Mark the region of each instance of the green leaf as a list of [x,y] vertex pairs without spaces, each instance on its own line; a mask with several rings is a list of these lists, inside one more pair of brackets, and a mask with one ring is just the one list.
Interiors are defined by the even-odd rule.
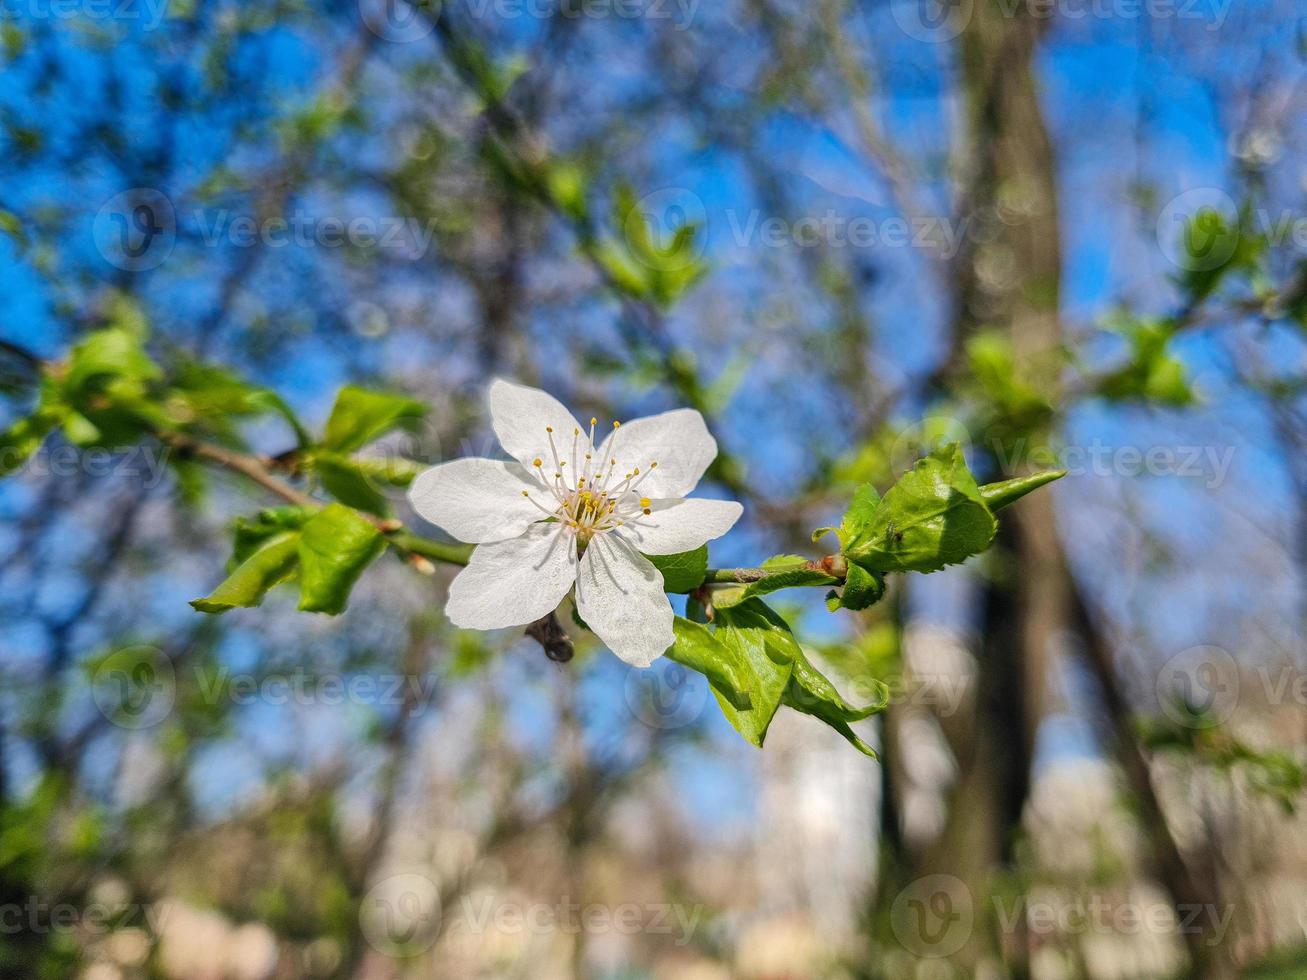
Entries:
[[846,577],[843,588],[837,593],[833,591],[827,596],[827,605],[831,612],[841,608],[857,611],[868,608],[883,597],[885,589],[883,578],[880,574],[867,571],[858,565],[851,563],[847,567]]
[[842,544],[850,541],[871,519],[880,503],[880,496],[872,484],[864,484],[856,489],[848,509],[841,522],[839,533]]
[[984,551],[991,544],[998,526],[966,465],[960,447],[954,444],[937,450],[920,461],[889,490],[864,525],[847,529],[851,537],[844,542],[844,552],[849,560],[872,572],[899,571],[932,572]]
[[1066,475],[1067,470],[1049,470],[980,487],[980,494],[991,512],[996,512],[1010,505],[1027,494]]
[[301,448],[311,444],[311,437],[287,403],[273,391],[248,382],[225,368],[184,359],[171,372],[172,392],[184,402],[191,421],[204,421],[218,433],[229,434],[231,428],[227,423],[231,417],[273,413],[281,416],[292,429]]
[[271,539],[288,531],[298,531],[314,512],[308,509],[296,506],[263,509],[253,519],[238,517],[233,524],[234,540],[233,556],[230,567],[234,569]]
[[81,413],[74,411],[70,411],[63,421],[63,431],[66,438],[75,446],[84,447],[92,446],[101,440],[102,436],[101,430]]
[[866,483],[856,488],[849,507],[838,528],[832,527],[822,527],[813,532],[811,539],[815,542],[828,533],[837,531],[842,544],[850,541],[855,534],[870,521],[880,500],[879,495],[872,484]]
[[327,423],[323,443],[326,448],[340,452],[351,452],[377,439],[398,427],[414,427],[426,413],[427,407],[420,402],[406,397],[371,391],[347,385],[340,391]]
[[674,617],[675,642],[666,654],[670,659],[706,676],[715,693],[739,710],[746,710],[752,705],[747,692],[748,686],[734,654],[721,644],[706,626],[682,617]]
[[1268,236],[1255,232],[1250,207],[1246,204],[1232,222],[1215,207],[1202,208],[1190,217],[1183,230],[1181,244],[1184,251],[1184,271],[1179,280],[1191,303],[1196,304],[1214,293],[1229,273],[1238,270],[1253,272],[1269,245]]
[[379,458],[355,456],[349,458],[350,464],[374,482],[401,489],[407,488],[418,475],[427,467],[423,464],[409,459],[395,457]]
[[715,690],[715,694],[725,716],[747,741],[760,747],[789,682],[798,646],[785,622],[759,599],[751,599],[734,607],[716,610],[713,636],[731,657],[743,684],[742,693],[748,696],[749,706],[742,709]]
[[239,564],[233,572],[207,597],[191,601],[191,605],[199,611],[218,614],[235,607],[249,607],[258,606],[267,592],[274,586],[290,577],[294,573],[298,560],[298,533],[284,532],[268,539]]
[[344,504],[381,516],[387,516],[391,510],[386,499],[363,471],[350,458],[334,454],[319,454],[314,457],[315,468],[323,486],[331,495]]
[[39,409],[31,415],[21,419],[0,435],[0,476],[6,476],[20,469],[42,444],[50,432],[60,424],[61,416],[59,412],[47,409]]
[[713,598],[714,608],[729,608],[753,598],[786,588],[839,584],[839,579],[814,567],[812,562],[800,556],[788,555],[777,555],[763,562],[761,567],[769,572],[765,577],[736,588],[720,590]]
[[386,540],[375,526],[352,509],[334,502],[314,514],[302,527],[299,538],[298,548],[301,570],[300,581],[301,595],[299,610],[338,614],[344,610],[352,587],[367,566],[381,554],[386,545]]
[[669,555],[645,556],[663,574],[665,592],[673,593],[688,593],[699,587],[704,581],[708,565],[708,547],[704,545],[692,551]]
[[783,698],[784,704],[796,710],[820,719],[838,732],[860,751],[872,758],[879,758],[877,753],[849,727],[849,723],[863,719],[883,710],[889,704],[889,692],[887,687],[878,681],[883,695],[879,700],[863,707],[854,707],[843,698],[830,680],[815,668],[796,644],[792,674]]
[[63,384],[73,399],[80,399],[95,390],[95,385],[107,378],[122,378],[139,384],[161,377],[161,371],[144,350],[141,336],[126,327],[113,327],[92,332],[75,345],[70,353]]
[[979,393],[1007,434],[1014,436],[1033,433],[1041,428],[1053,414],[1053,407],[1035,384],[1028,378],[1008,336],[998,330],[987,330],[973,336],[965,345],[969,379],[980,389]]
[[549,198],[563,211],[574,218],[580,220],[585,218],[588,210],[586,201],[587,179],[585,171],[573,161],[556,160],[549,164],[544,177],[544,182]]
[[20,246],[25,247],[29,241],[20,219],[12,212],[0,208],[0,232],[9,235]]
[[1192,404],[1196,399],[1183,364],[1169,352],[1168,347],[1178,328],[1176,321],[1170,318],[1138,319],[1120,314],[1109,323],[1110,328],[1126,337],[1130,347],[1130,361],[1098,380],[1098,394],[1115,401],[1143,401],[1179,407]]

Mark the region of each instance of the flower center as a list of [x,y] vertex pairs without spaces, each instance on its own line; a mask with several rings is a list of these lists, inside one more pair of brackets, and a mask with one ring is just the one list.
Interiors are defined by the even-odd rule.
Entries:
[[579,549],[583,549],[595,535],[602,534],[651,514],[651,500],[639,494],[638,488],[657,466],[657,461],[651,461],[642,474],[640,466],[619,476],[617,459],[614,453],[621,422],[613,421],[614,435],[607,448],[606,459],[600,459],[595,441],[596,418],[591,418],[588,434],[577,428],[572,432],[571,459],[560,456],[552,427],[545,427],[554,469],[548,470],[542,458],[536,457],[532,462],[549,495],[542,504],[531,491],[522,491],[543,513],[558,520],[576,535]]

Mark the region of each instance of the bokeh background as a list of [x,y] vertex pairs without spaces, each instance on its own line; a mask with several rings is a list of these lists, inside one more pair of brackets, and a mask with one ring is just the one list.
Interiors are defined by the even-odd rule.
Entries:
[[[422,425],[367,452],[422,463],[495,452],[482,396],[493,375],[532,383],[605,420],[689,405],[708,416],[723,453],[702,491],[741,500],[746,519],[713,549],[713,565],[751,565],[778,551],[820,556],[810,531],[837,521],[857,484],[886,485],[932,444],[958,440],[986,478],[1063,465],[1069,475],[1007,511],[995,550],[937,575],[893,578],[888,597],[865,613],[830,615],[819,594],[776,597],[810,651],[854,701],[892,692],[887,710],[855,727],[882,755],[871,761],[811,717],[779,715],[761,752],[730,730],[702,678],[668,662],[636,672],[575,628],[576,658],[558,665],[521,633],[461,634],[441,614],[450,570],[386,559],[366,573],[341,617],[297,613],[291,591],[216,618],[188,606],[221,580],[234,520],[277,502],[264,488],[149,439],[103,452],[57,432],[0,483],[0,964],[3,976],[93,980],[329,978],[1026,978],[1307,977],[1307,828],[1300,814],[1307,681],[1301,672],[1307,483],[1305,11],[1292,0],[458,0],[412,8],[401,1],[3,0],[0,4],[0,346],[6,425],[31,410],[35,378],[87,332],[124,317],[148,326],[152,355],[216,363],[278,393],[317,432],[344,383],[404,392],[431,407]],[[254,414],[226,435],[272,466],[295,444],[284,418]]]

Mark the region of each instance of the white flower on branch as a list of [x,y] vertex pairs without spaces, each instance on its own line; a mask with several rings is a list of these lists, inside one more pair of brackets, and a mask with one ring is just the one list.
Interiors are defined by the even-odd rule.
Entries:
[[470,457],[438,465],[419,475],[408,494],[418,513],[459,540],[478,545],[468,565],[452,582],[446,612],[454,625],[475,630],[527,625],[554,611],[573,585],[579,616],[616,655],[635,666],[647,667],[673,643],[673,614],[659,570],[643,555],[667,555],[690,551],[726,533],[740,517],[743,507],[732,501],[685,499],[718,453],[700,413],[684,408],[614,426],[596,443],[595,419],[584,429],[561,403],[545,392],[496,379],[488,389],[492,425],[504,449],[516,462]]

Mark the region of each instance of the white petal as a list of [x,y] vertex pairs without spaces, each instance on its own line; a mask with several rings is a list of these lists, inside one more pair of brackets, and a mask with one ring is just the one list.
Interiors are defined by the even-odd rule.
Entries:
[[505,452],[529,468],[537,457],[542,459],[551,472],[554,464],[546,427],[551,427],[559,455],[573,468],[579,464],[570,458],[574,431],[581,427],[567,409],[555,398],[540,390],[495,379],[489,387],[489,406],[493,428]]
[[651,555],[668,555],[693,550],[710,540],[716,539],[729,531],[742,514],[743,507],[737,502],[705,499],[657,500],[651,502],[651,514],[628,519],[619,532],[630,540],[638,551]]
[[555,610],[576,578],[575,539],[557,523],[539,523],[533,525],[520,537],[505,541],[479,545],[474,551],[468,566],[451,583],[445,613],[456,626],[472,629],[490,629],[527,625]]
[[[691,409],[679,409],[625,423],[605,439],[597,453],[600,460],[618,459],[618,474],[633,472],[637,466],[647,476],[639,485],[639,493],[650,498],[680,498],[692,490],[717,454],[717,446],[699,412]],[[657,467],[650,472],[650,465],[657,462]]]
[[647,667],[670,647],[674,641],[672,608],[664,592],[662,575],[649,561],[632,549],[629,544],[613,534],[600,534],[591,541],[581,561],[577,587],[577,606],[581,618],[620,659],[639,667]]
[[512,463],[473,457],[440,464],[419,474],[409,488],[408,496],[417,513],[428,521],[442,528],[458,540],[470,543],[496,542],[520,536],[529,526],[546,516],[521,493],[527,489],[541,506],[549,507],[554,499],[525,468]]

